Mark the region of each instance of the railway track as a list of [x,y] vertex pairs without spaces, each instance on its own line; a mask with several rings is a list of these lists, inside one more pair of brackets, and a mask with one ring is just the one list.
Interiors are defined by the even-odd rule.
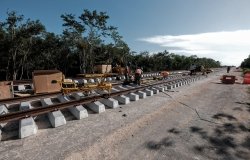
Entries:
[[[36,100],[40,99],[45,98],[56,96],[61,94],[61,92],[51,92],[53,93],[48,93],[38,94],[26,96],[21,97],[17,97],[5,99],[0,99],[0,104],[8,104],[19,103],[25,101],[29,101]],[[153,78],[151,77],[158,75],[155,73],[153,74],[149,74],[152,76],[145,76],[143,79],[145,80],[149,80]],[[122,84],[124,82],[118,81],[116,82],[112,82],[112,86],[114,86],[114,87]],[[29,80],[25,80],[27,81],[18,81],[16,83],[18,82],[18,84],[25,84],[27,82],[31,83],[33,81]],[[170,78],[172,78],[176,76],[176,75],[180,75],[180,73],[176,72],[172,72],[170,76]],[[186,73],[187,73],[186,70],[185,72],[181,72],[181,74]],[[143,75],[147,75],[150,73],[146,74],[146,73]]]
[[[189,75],[188,77],[184,77],[171,79],[165,81],[161,81],[153,83],[143,85],[128,89],[105,94],[96,95],[92,95],[88,97],[84,97],[83,99],[77,100],[73,100],[71,101],[58,104],[51,105],[46,107],[40,107],[22,111],[19,111],[2,115],[0,115],[0,123],[17,120],[28,117],[40,115],[45,113],[62,109],[67,108],[70,106],[74,105],[82,105],[93,102],[93,101],[97,101],[103,98],[109,98],[121,95],[140,91],[144,90],[148,88],[151,88],[155,86],[164,85],[169,85],[177,83],[178,81],[182,81],[190,79]],[[37,95],[26,97],[19,97],[12,99],[8,99],[0,101],[1,103],[5,102],[14,101],[20,102],[20,100],[24,101],[25,100],[35,100],[32,98],[44,98],[53,96],[61,94],[59,93],[61,92],[57,92],[55,93],[45,94],[41,95]],[[114,87],[117,86],[122,85],[120,84],[115,84]],[[195,78],[197,77],[193,77],[191,78]]]
[[[114,87],[114,91],[110,93],[105,93],[92,95],[78,99],[71,99],[62,103],[58,103],[52,104],[45,106],[41,106],[23,110],[19,111],[11,112],[0,115],[0,124],[3,124],[19,120],[20,126],[19,131],[22,126],[22,121],[28,119],[35,124],[33,117],[34,117],[45,114],[50,114],[51,116],[51,113],[59,112],[64,109],[76,108],[78,106],[92,108],[87,105],[92,104],[93,104],[102,100],[105,99],[105,100],[114,99],[117,97],[122,97],[122,96],[131,94],[131,95],[139,97],[138,93],[145,93],[148,97],[148,93],[145,92],[149,90],[152,95],[158,93],[152,93],[155,91],[153,90],[164,91],[165,89],[169,89],[181,86],[192,82],[201,78],[201,77],[202,76],[198,75],[196,76],[182,76],[174,77],[171,79],[166,80],[162,81],[153,82],[139,86],[132,85],[124,86],[120,85],[119,83],[113,86]],[[33,133],[28,133],[28,137],[29,136],[36,133],[32,132]],[[116,99],[117,103],[121,104],[120,100]],[[20,136],[20,138],[27,137],[25,136]],[[23,102],[24,100],[25,99],[19,98],[16,99],[22,99]],[[52,95],[46,95],[49,97]],[[130,99],[132,98],[130,97],[126,97]],[[120,89],[115,89],[117,87]],[[99,112],[95,110],[94,112]],[[5,127],[3,126],[2,126],[3,129]],[[57,93],[53,93],[56,94],[57,96]],[[21,133],[21,131],[18,132]],[[31,99],[26,99],[29,100]],[[1,126],[0,129],[1,130]]]

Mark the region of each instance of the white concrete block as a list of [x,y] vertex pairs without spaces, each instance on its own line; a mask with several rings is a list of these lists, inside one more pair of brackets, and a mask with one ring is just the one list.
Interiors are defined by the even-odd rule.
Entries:
[[54,127],[58,127],[66,124],[66,120],[64,116],[60,110],[58,111],[56,111],[48,113],[48,117],[52,126],[52,127],[56,128]]
[[147,96],[153,96],[153,91],[148,89],[143,90],[145,91]]
[[[54,128],[65,124],[66,124],[66,120],[61,111],[60,110],[58,111],[50,112],[47,114],[50,122],[53,128],[54,126]],[[47,107],[45,106],[53,105],[53,104],[50,98],[46,98],[46,99],[41,100],[42,106]]]
[[107,98],[109,99],[101,99],[100,102],[107,106],[111,108],[115,108],[119,107],[119,105],[118,101],[112,98]]
[[98,101],[95,102],[87,104],[88,107],[93,111],[97,113],[100,113],[105,112],[105,108],[104,104],[103,104]]
[[135,93],[139,95],[139,98],[143,99],[146,98],[146,93],[142,91],[139,91]]
[[172,84],[172,89],[175,88],[176,88],[176,84]]
[[139,100],[139,95],[138,95],[134,93],[129,93],[127,96],[129,97],[130,101],[135,101]]
[[172,89],[172,85],[166,85],[166,89],[165,87],[166,90],[171,90]]
[[179,85],[177,82],[175,85],[176,88],[180,86]]
[[85,97],[85,95],[81,92],[74,92],[76,93],[72,93],[72,96],[77,100],[79,100]]
[[81,105],[77,105],[79,106],[71,107],[70,106],[69,110],[78,120],[88,117],[88,113],[86,109]]
[[[8,110],[5,105],[0,105],[0,115],[3,115],[8,113]],[[2,128],[4,128],[4,126],[8,123],[0,123],[0,141],[2,137],[1,134],[2,136]]]
[[41,99],[41,102],[43,107],[46,106],[53,105],[53,101],[52,103],[51,98],[44,98],[46,99]]
[[154,88],[160,91],[160,92],[164,92],[164,87],[156,87]]
[[32,109],[33,108],[30,103],[29,101],[27,102],[21,102],[19,109],[20,111]]
[[[79,120],[83,118],[84,118],[88,117],[88,113],[86,109],[81,105],[79,105],[75,107],[73,106],[69,107],[68,110]],[[67,96],[60,95],[57,97],[60,102],[62,103],[70,101],[69,97]]]
[[23,119],[22,118],[19,122],[19,138],[23,138],[33,135],[37,133],[38,128],[33,118],[31,117]]
[[5,105],[0,105],[0,115],[3,115],[8,113],[8,110]]
[[152,90],[154,94],[158,94],[159,92],[159,90],[155,88],[151,88],[151,90]]
[[113,98],[116,99],[118,102],[122,104],[126,104],[130,103],[130,101],[129,97],[123,96],[125,95],[121,95]]

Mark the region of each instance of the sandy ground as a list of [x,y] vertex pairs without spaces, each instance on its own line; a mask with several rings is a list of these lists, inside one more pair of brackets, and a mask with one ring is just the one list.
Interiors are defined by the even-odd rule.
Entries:
[[106,112],[99,114],[90,113],[88,118],[81,120],[75,120],[68,112],[63,112],[67,120],[67,125],[52,129],[45,117],[40,117],[36,120],[39,127],[38,133],[34,136],[23,139],[10,138],[0,142],[0,159],[34,159],[38,160],[51,159],[65,159],[69,160],[86,159],[166,159],[174,160],[175,159],[195,160],[214,159],[250,159],[250,95],[248,91],[249,86],[240,84],[242,80],[240,76],[240,72],[231,72],[231,74],[237,75],[239,83],[232,85],[221,84],[219,79],[223,72],[215,73],[202,80],[183,87],[178,88],[171,92],[160,93],[151,97],[128,104],[115,109],[106,109]]

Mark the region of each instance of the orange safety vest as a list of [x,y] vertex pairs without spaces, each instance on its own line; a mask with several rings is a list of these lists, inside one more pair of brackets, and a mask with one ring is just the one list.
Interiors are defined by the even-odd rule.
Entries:
[[161,74],[163,77],[167,77],[169,74],[170,73],[166,71],[162,71],[164,72],[161,72]]

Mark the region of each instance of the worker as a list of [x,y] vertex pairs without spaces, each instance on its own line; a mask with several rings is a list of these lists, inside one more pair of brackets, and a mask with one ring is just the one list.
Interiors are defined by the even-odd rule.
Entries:
[[130,69],[128,65],[125,67],[124,75],[125,77],[125,81],[129,81]]
[[229,65],[227,68],[227,73],[229,73],[231,68]]
[[204,66],[202,65],[200,66],[200,70],[202,73],[202,75],[206,75],[206,71]]
[[169,72],[165,71],[163,71],[160,73],[163,78],[163,80],[166,80],[168,78],[169,74]]
[[141,76],[143,71],[141,71],[143,70],[139,67],[138,66],[135,72],[135,84],[140,85],[141,83]]
[[191,75],[195,74],[196,66],[195,64],[191,64],[189,71],[190,69],[190,75]]

